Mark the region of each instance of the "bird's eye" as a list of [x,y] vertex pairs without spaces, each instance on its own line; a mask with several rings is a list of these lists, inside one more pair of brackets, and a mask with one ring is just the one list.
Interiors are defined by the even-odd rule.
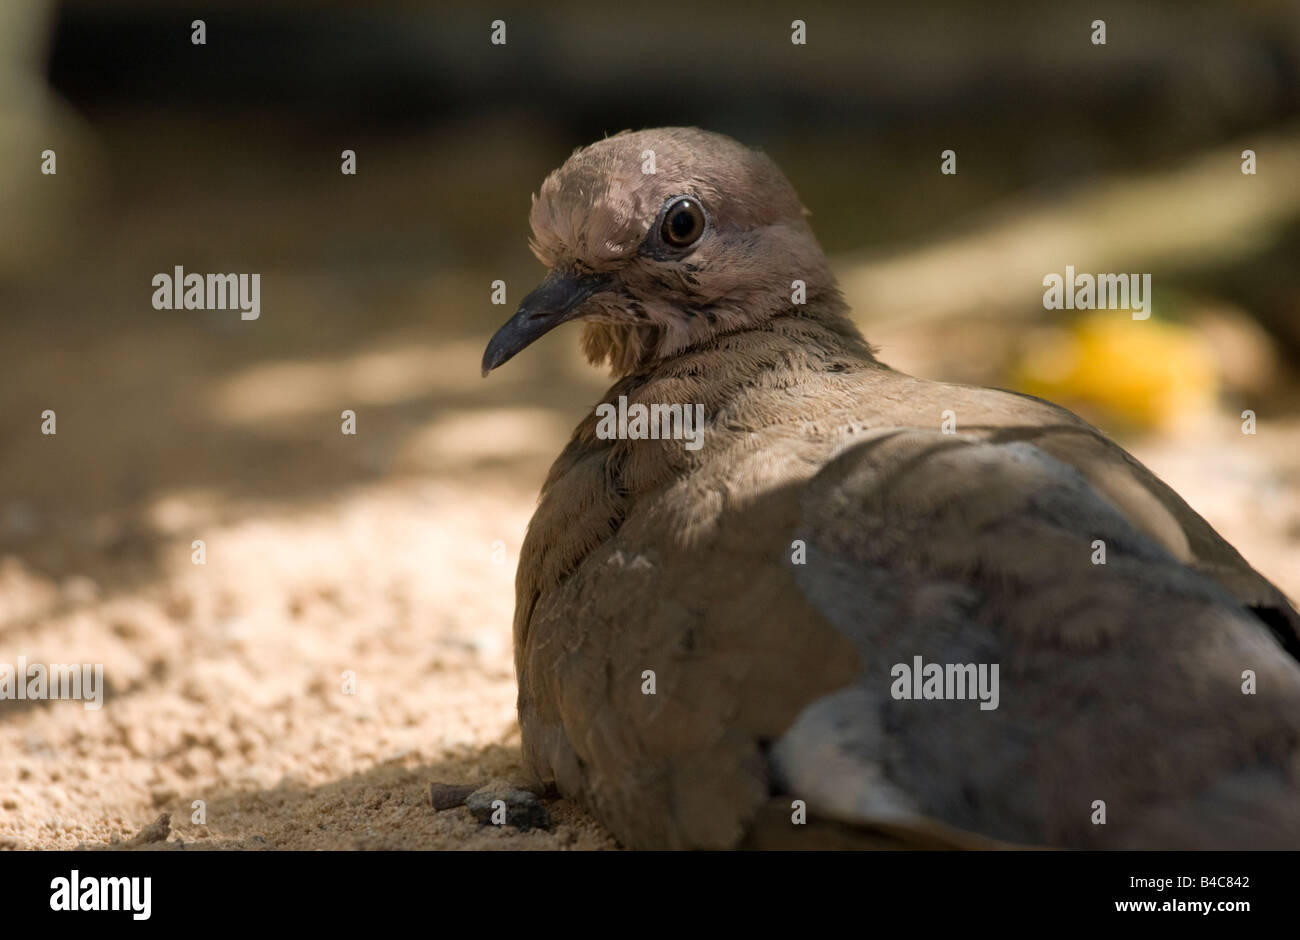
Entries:
[[661,232],[663,240],[668,244],[677,247],[686,247],[698,240],[703,233],[705,226],[705,216],[698,202],[691,198],[680,198],[670,206],[665,214]]

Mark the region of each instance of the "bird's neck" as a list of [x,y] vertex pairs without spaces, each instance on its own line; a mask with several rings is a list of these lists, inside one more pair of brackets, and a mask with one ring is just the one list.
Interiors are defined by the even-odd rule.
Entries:
[[806,355],[847,366],[849,362],[875,362],[873,350],[846,314],[847,307],[837,293],[816,304],[787,306],[757,318],[724,315],[691,318],[670,326],[648,323],[635,324],[595,322],[585,324],[581,339],[583,352],[592,364],[608,364],[615,378],[625,378],[674,368],[680,361],[693,360],[695,356],[738,346],[775,351],[792,343],[806,343]]

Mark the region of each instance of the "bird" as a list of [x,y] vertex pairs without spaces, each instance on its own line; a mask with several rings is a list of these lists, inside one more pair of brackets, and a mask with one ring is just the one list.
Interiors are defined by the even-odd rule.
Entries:
[[[531,248],[548,273],[485,347],[484,377],[563,322],[578,321],[585,358],[610,370],[614,383],[577,426],[546,478],[519,553],[513,632],[522,756],[534,782],[584,804],[624,847],[651,849],[819,848],[1254,849],[1300,847],[1300,617],[1290,602],[1176,493],[1102,432],[1054,403],[1009,391],[924,380],[888,367],[855,325],[796,191],[770,157],[719,133],[676,127],[621,132],[578,149],[542,183],[530,206]],[[703,406],[698,442],[610,427],[613,408]]]

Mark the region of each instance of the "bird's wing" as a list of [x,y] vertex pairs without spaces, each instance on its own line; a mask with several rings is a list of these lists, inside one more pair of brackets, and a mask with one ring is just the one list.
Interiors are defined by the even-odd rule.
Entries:
[[[1004,440],[895,428],[842,452],[802,490],[798,533],[808,540],[808,563],[795,569],[804,595],[857,649],[863,670],[853,683],[811,703],[770,750],[782,787],[824,814],[853,822],[932,820],[997,839],[1030,844],[1162,847],[1300,846],[1300,665],[1240,599],[1136,524],[1090,474],[1024,438]],[[959,700],[900,698],[922,690],[920,677],[900,688],[896,666],[998,665],[997,708],[983,708],[974,694]],[[1242,694],[1248,669],[1254,677],[1254,694]]]
[[[991,430],[989,439],[996,442],[1022,441],[1031,444],[1078,470],[1095,488],[1141,530],[1149,534],[1187,565],[1213,579],[1262,619],[1294,655],[1300,656],[1300,614],[1282,592],[1247,563],[1245,559],[1173,490],[1138,461],[1096,430],[1065,410],[1037,399],[1026,399],[1036,406],[1067,420],[1026,427],[1006,427]],[[1027,397],[987,390],[1008,399]]]
[[1173,490],[1100,431],[1062,407],[1032,396],[995,389],[930,382],[880,368],[863,375],[860,390],[865,398],[887,399],[876,407],[876,422],[891,427],[939,427],[939,414],[950,411],[961,434],[974,435],[994,443],[1025,442],[1077,469],[1094,488],[1135,526],[1184,563],[1214,580],[1269,624],[1291,651],[1300,657],[1300,615],[1283,593],[1249,565],[1244,558]]

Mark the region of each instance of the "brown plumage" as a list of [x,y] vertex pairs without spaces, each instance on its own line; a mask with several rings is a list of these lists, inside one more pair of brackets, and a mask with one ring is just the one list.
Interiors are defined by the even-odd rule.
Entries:
[[[619,376],[603,402],[703,404],[707,425],[698,451],[677,440],[601,439],[595,410],[579,426],[547,478],[519,560],[515,636],[524,755],[538,777],[586,803],[625,845],[648,847],[1006,844],[1079,847],[1300,847],[1300,619],[1287,600],[1170,489],[1093,427],[1053,404],[1003,391],[922,381],[883,366],[844,314],[844,305],[794,191],[769,159],[719,135],[680,127],[620,134],[578,151],[545,181],[532,209],[535,253],[552,271],[487,348],[485,374],[561,321],[583,320],[583,350]],[[891,695],[893,665],[923,662],[1000,664],[999,707],[984,711],[973,701],[902,701]],[[692,229],[682,198],[702,209],[702,231],[684,246],[671,239]],[[806,802],[810,825],[791,824],[792,801]],[[1242,694],[1243,670],[1257,674],[1257,695]],[[792,281],[805,282],[807,303],[792,302]],[[1094,541],[1106,543],[1106,565],[1093,564]],[[655,672],[655,695],[642,694],[644,671]],[[956,416],[956,434],[940,430],[945,410]],[[1106,824],[1095,824],[1095,801],[1105,801]],[[654,150],[656,173],[644,173],[645,151]],[[794,543],[806,545],[806,564],[795,563]]]

